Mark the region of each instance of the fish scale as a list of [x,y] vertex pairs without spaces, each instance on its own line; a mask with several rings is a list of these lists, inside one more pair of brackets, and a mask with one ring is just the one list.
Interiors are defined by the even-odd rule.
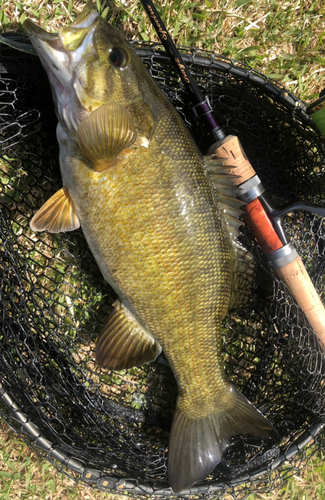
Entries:
[[[216,225],[219,221],[215,209],[211,210],[211,193],[197,156],[194,161],[184,148],[180,159],[172,163],[160,154],[165,147],[165,141],[159,142],[160,137],[166,134],[174,135],[173,121],[165,119],[156,131],[156,137],[148,151],[141,152],[141,159],[132,157],[132,161],[118,166],[123,172],[123,183],[110,187],[109,179],[118,175],[116,171],[108,171],[103,174],[107,180],[102,186],[110,192],[112,217],[88,218],[87,223],[91,229],[87,229],[83,221],[89,214],[83,214],[83,207],[102,205],[102,199],[108,198],[105,192],[99,194],[96,189],[90,190],[86,181],[77,193],[75,181],[70,185],[66,172],[62,173],[65,185],[69,188],[91,249],[95,240],[98,248],[97,261],[104,261],[110,271],[115,267],[115,255],[119,256],[118,273],[108,278],[108,271],[101,269],[110,282],[114,281],[117,293],[122,298],[127,297],[133,311],[141,318],[152,334],[164,347],[164,351],[175,370],[176,376],[181,392],[194,394],[203,386],[214,387],[220,365],[215,362],[218,355],[215,342],[209,333],[215,330],[214,315],[223,319],[228,309],[230,298],[230,246],[229,237],[225,238],[221,231],[216,232]],[[179,199],[174,193],[180,190],[189,201],[189,218],[182,217]],[[186,146],[187,134],[183,133],[175,146],[177,151],[178,143]],[[134,244],[133,234],[142,235],[141,244]],[[164,332],[172,330],[170,348]],[[66,159],[68,176],[75,170]],[[179,359],[186,354],[186,361],[179,370]],[[224,261],[227,271],[220,272],[220,260]],[[179,344],[179,356],[175,356],[173,346]],[[86,172],[80,176],[85,179],[87,171],[91,177],[93,172],[86,166]],[[156,193],[159,188],[159,197],[152,197],[151,192]],[[184,234],[191,235],[191,240],[182,238]],[[216,300],[222,288],[222,300]],[[81,165],[73,162],[79,172]],[[193,407],[190,397],[187,406]],[[157,159],[152,168],[152,157]],[[206,189],[202,197],[202,185]],[[194,148],[189,142],[190,152]],[[213,389],[213,402],[216,395]],[[174,255],[170,259],[171,249]],[[154,285],[159,280],[159,287]],[[222,246],[227,248],[221,252]]]
[[34,215],[30,225],[33,230],[66,231],[81,226],[90,248],[105,278],[115,290],[119,298],[99,335],[96,347],[96,360],[101,367],[117,370],[152,361],[163,350],[178,383],[179,393],[169,441],[168,472],[172,489],[176,493],[205,478],[220,462],[231,438],[239,434],[249,434],[262,439],[278,440],[278,434],[271,424],[226,378],[221,357],[221,324],[231,306],[245,303],[253,282],[251,258],[236,238],[239,212],[235,207],[233,180],[213,158],[203,159],[176,110],[155,84],[137,56],[118,30],[101,19],[92,3],[88,2],[83,12],[71,25],[60,30],[58,36],[50,35],[27,19],[24,25],[50,78],[59,124],[57,130],[63,188]]

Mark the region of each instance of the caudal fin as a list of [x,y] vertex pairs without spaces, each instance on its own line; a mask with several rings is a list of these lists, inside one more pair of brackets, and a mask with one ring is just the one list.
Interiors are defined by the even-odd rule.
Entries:
[[223,411],[222,408],[216,408],[216,412],[202,419],[190,418],[177,406],[172,425],[169,443],[168,470],[169,480],[174,493],[178,493],[188,488],[198,481],[204,479],[217,465],[221,461],[223,453],[231,437],[238,435],[252,435],[258,438],[279,440],[279,436],[273,425],[232,385],[229,394],[233,401],[231,408]]

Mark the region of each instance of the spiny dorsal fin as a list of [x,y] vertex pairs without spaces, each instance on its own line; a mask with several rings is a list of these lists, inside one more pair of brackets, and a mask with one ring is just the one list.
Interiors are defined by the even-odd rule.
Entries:
[[77,139],[79,147],[85,156],[92,161],[94,170],[99,171],[105,170],[116,163],[121,153],[127,151],[133,144],[137,137],[136,129],[131,114],[123,105],[113,102],[104,105],[94,111],[80,123],[77,132]]
[[30,226],[33,231],[47,231],[51,233],[56,233],[70,231],[74,230],[80,227],[80,222],[75,210],[74,205],[67,188],[64,187],[58,191],[38,210],[30,222]]
[[141,365],[154,360],[160,353],[162,349],[159,343],[154,340],[152,336],[147,333],[125,306],[118,301],[113,304],[114,309],[100,334],[96,347],[96,361],[98,365],[105,368],[119,370]]
[[252,255],[237,238],[240,236],[239,227],[244,223],[239,219],[243,212],[239,209],[244,203],[236,198],[240,193],[240,189],[233,184],[237,177],[229,174],[229,166],[224,166],[225,159],[218,159],[213,155],[204,157],[204,166],[210,180],[214,197],[217,204],[221,207],[226,223],[227,228],[236,256],[236,272],[234,275],[232,297],[232,303],[230,308],[242,306],[249,300],[249,290],[253,288],[255,277],[254,269],[255,271],[254,259]]
[[235,186],[234,182],[237,177],[229,174],[229,167],[225,169],[224,164],[224,159],[217,159],[214,155],[204,156],[204,168],[210,179],[213,193],[215,200],[222,208],[227,225],[236,231],[242,223],[239,219],[243,212],[239,209],[244,203],[236,198],[240,193],[240,189]]

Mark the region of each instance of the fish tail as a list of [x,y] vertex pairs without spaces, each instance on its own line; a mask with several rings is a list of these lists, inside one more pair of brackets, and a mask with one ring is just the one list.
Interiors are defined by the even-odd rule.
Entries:
[[215,413],[210,414],[204,418],[191,418],[177,406],[172,425],[169,443],[168,469],[169,481],[175,494],[189,488],[196,482],[204,479],[219,463],[231,437],[238,435],[252,435],[259,438],[279,440],[279,435],[271,423],[231,384],[230,387],[230,395],[232,399],[231,406],[228,399],[227,409],[217,408]]

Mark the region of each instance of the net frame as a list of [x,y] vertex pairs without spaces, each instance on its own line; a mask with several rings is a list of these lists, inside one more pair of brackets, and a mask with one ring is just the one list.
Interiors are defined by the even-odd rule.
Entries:
[[[3,46],[0,55],[1,88],[0,139],[3,160],[12,165],[15,172],[1,188],[6,202],[2,208],[1,239],[3,250],[2,281],[2,327],[4,332],[0,341],[1,361],[0,414],[10,427],[21,434],[29,444],[64,472],[87,484],[102,490],[146,497],[167,497],[171,494],[166,475],[166,445],[176,391],[162,356],[153,371],[150,366],[145,374],[154,378],[158,369],[159,389],[165,382],[160,382],[161,376],[170,383],[172,398],[163,407],[163,418],[157,416],[157,403],[151,395],[150,403],[142,401],[143,392],[132,396],[130,405],[121,404],[114,398],[96,403],[97,392],[88,387],[84,370],[94,372],[90,362],[81,368],[82,375],[75,376],[73,361],[82,364],[84,360],[71,357],[66,363],[64,348],[69,349],[73,342],[58,333],[55,314],[42,315],[44,322],[53,322],[55,336],[41,334],[31,349],[28,321],[23,323],[21,314],[16,306],[19,296],[13,293],[22,275],[21,266],[26,262],[19,251],[20,237],[26,230],[26,222],[36,206],[32,194],[21,181],[27,173],[20,173],[16,162],[30,160],[25,144],[49,122],[53,130],[55,122],[48,88],[35,104],[35,85],[46,87],[47,79],[36,57],[19,54]],[[230,313],[225,324],[228,334],[224,336],[224,360],[228,374],[250,400],[265,412],[274,421],[283,438],[279,447],[262,448],[256,453],[251,452],[256,444],[240,439],[230,447],[226,465],[179,497],[207,497],[221,498],[227,491],[234,499],[243,498],[250,493],[270,490],[304,467],[316,450],[324,448],[324,395],[322,389],[324,377],[323,355],[303,315],[269,266],[247,227],[242,237],[252,251],[259,265],[260,286],[246,309]],[[226,133],[238,135],[248,156],[266,188],[269,199],[279,206],[301,197],[307,201],[324,202],[324,147],[304,104],[282,86],[244,64],[235,62],[218,55],[182,47],[181,52],[203,94],[207,95]],[[53,432],[49,423],[58,413],[45,412],[40,408],[44,403],[39,391],[33,394],[30,381],[42,367],[37,358],[44,363],[44,352],[47,363],[51,353],[55,353],[57,375],[65,378],[62,391],[68,387],[79,408],[113,414],[112,434],[116,436],[116,447],[121,450],[120,439],[124,438],[123,446],[133,446],[126,473],[117,457],[114,466],[106,467],[103,459],[89,453],[87,460],[79,455],[80,445],[58,440],[59,431]],[[196,122],[187,106],[188,97],[167,56],[160,45],[134,42],[134,46],[154,79],[177,107],[204,154],[213,141],[208,133],[202,134],[202,124]],[[284,222],[288,233],[298,246],[318,291],[323,295],[324,241],[323,220],[318,216],[299,212],[287,216]],[[149,458],[157,465],[146,464],[150,472],[140,474],[131,463],[137,448],[136,440],[127,436],[127,432],[146,433],[152,427],[157,434],[148,436],[149,441],[163,439]],[[285,416],[294,404],[276,393],[276,386],[284,374],[287,378],[282,387],[290,390],[303,411],[300,420],[291,423]],[[24,202],[27,212],[18,232],[7,227],[18,223],[10,218],[16,209],[7,204],[19,204],[28,194],[30,203]],[[82,236],[79,232],[77,240],[64,237],[63,249],[72,259]],[[86,249],[82,255],[84,265],[93,269],[94,263]],[[55,186],[60,184],[56,163],[51,167],[46,163],[46,175],[53,167]],[[39,145],[31,147],[31,155],[47,156]],[[57,391],[57,381],[48,376],[50,382],[45,391]],[[264,287],[274,298],[266,309]],[[52,247],[42,240],[41,252],[50,252]],[[280,396],[272,403],[266,398],[269,394]],[[272,157],[272,161],[265,165],[266,150]],[[103,281],[98,271],[93,271],[95,280]],[[11,303],[5,293],[9,286],[11,290]],[[91,326],[91,338],[95,333],[97,322]],[[276,378],[275,386],[270,386],[271,374]],[[27,103],[26,94],[34,97],[34,101]],[[14,102],[3,98],[15,94]],[[107,312],[104,305],[101,316],[103,321]],[[243,351],[243,339],[247,341],[248,349]],[[38,173],[37,165],[31,164],[32,171]],[[146,440],[138,449],[149,447]],[[22,345],[21,336],[25,347],[20,350],[15,345]],[[52,292],[51,303],[58,302]],[[31,389],[31,398],[23,393]],[[90,422],[99,423],[87,414]],[[25,284],[19,291],[27,293]],[[49,138],[51,152],[55,147]],[[45,183],[45,194],[51,190]],[[116,422],[122,424],[123,429],[116,427]],[[14,357],[11,349],[18,349]],[[43,373],[40,380],[47,380]]]

